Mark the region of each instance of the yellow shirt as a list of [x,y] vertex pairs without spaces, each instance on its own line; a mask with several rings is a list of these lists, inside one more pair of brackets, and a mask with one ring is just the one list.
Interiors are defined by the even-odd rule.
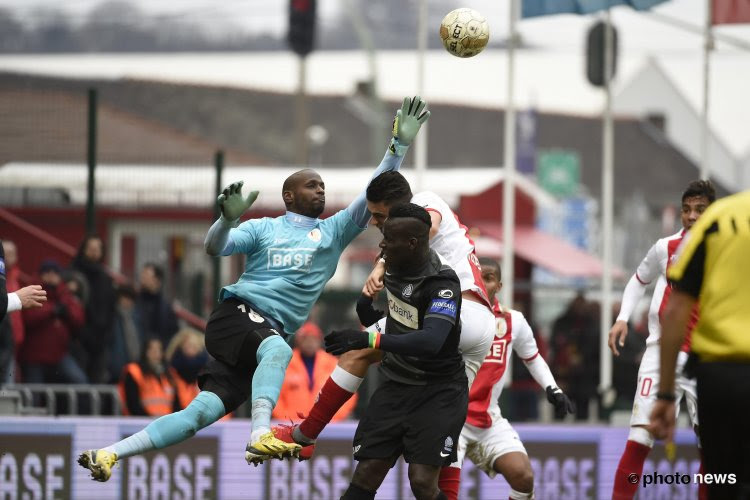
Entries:
[[702,215],[686,235],[667,274],[676,288],[699,299],[700,307],[700,317],[693,333],[692,350],[698,354],[702,361],[750,361],[750,190],[714,202]]

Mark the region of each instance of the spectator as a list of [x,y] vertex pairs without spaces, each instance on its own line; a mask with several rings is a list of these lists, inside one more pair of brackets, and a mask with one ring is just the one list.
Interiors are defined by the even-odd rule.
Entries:
[[167,346],[171,339],[178,331],[178,322],[170,301],[163,295],[163,287],[164,273],[162,268],[153,263],[146,263],[142,269],[139,280],[140,288],[136,303],[137,313],[141,323],[141,328],[146,336],[161,339],[163,344]]
[[55,260],[45,260],[41,265],[39,271],[42,286],[47,294],[47,301],[40,308],[24,310],[25,339],[20,348],[19,357],[22,366],[23,380],[30,383],[45,383],[56,382],[87,383],[87,377],[70,353],[70,344],[73,333],[85,324],[85,315],[83,306],[62,281],[61,268]]
[[95,235],[89,235],[84,238],[71,265],[72,269],[81,273],[85,278],[88,285],[88,299],[85,304],[86,318],[86,324],[79,336],[83,350],[81,362],[86,367],[86,371],[90,380],[95,383],[107,382],[110,378],[107,372],[108,360],[108,347],[111,343],[115,308],[115,297],[113,281],[103,264],[104,258],[104,244],[101,238]]
[[582,293],[578,293],[570,303],[565,312],[555,320],[552,328],[551,341],[553,352],[552,370],[562,389],[576,403],[576,420],[586,420],[589,416],[589,400],[596,395],[599,375],[599,345],[596,320],[592,314],[592,307],[587,302]]
[[175,391],[174,382],[168,371],[164,358],[163,344],[159,338],[148,338],[144,343],[142,354],[139,362],[133,362],[126,365],[120,378],[119,389],[121,399],[123,406],[123,414],[134,416],[161,416],[180,410]]
[[208,361],[209,357],[205,348],[204,335],[191,328],[182,328],[171,340],[166,351],[166,357],[176,385],[180,408],[185,408],[197,395],[199,391],[197,383],[198,374]]
[[109,373],[113,382],[117,381],[124,367],[129,363],[139,361],[143,346],[144,337],[135,308],[136,292],[132,285],[122,285],[117,288],[116,295],[116,310],[113,328],[113,337],[109,362]]
[[[291,361],[287,369],[277,404],[272,413],[273,418],[286,420],[298,418],[298,413],[306,414],[312,407],[319,392],[326,381],[337,365],[338,359],[322,350],[323,334],[319,327],[310,321],[300,327],[295,336],[295,347]],[[356,405],[358,395],[354,394],[335,414],[331,421],[337,421],[347,418]]]
[[[646,347],[646,339],[648,332],[637,329],[628,321],[628,332],[625,338],[623,346],[619,347],[620,356],[613,356],[612,365],[612,385],[616,392],[615,409],[630,409],[635,396],[640,362]],[[614,303],[613,308],[613,313],[612,317],[616,318],[620,310],[620,303]]]

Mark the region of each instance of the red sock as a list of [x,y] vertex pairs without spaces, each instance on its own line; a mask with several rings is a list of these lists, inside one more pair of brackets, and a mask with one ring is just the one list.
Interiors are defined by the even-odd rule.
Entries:
[[[701,482],[698,486],[698,500],[708,500],[708,488],[706,483]],[[700,462],[699,471],[698,471],[701,475],[704,474],[704,459],[702,449],[699,448],[699,452],[701,460]]]
[[311,410],[307,418],[300,424],[299,428],[303,435],[311,439],[316,439],[325,427],[331,420],[338,410],[352,397],[353,393],[347,391],[338,385],[329,377],[319,393],[318,398]]
[[[645,460],[650,452],[651,448],[635,441],[628,440],[626,446],[625,450],[621,458],[616,471],[612,500],[628,500],[632,499],[637,491],[642,473]],[[630,474],[637,474],[639,481],[631,483],[628,479]]]
[[457,500],[459,491],[461,468],[446,466],[441,468],[439,476],[439,488],[448,500]]

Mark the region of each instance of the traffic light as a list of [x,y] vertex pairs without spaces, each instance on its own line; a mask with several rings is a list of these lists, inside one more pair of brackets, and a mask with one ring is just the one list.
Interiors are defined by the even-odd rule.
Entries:
[[289,17],[288,43],[293,51],[301,56],[305,56],[312,51],[314,42],[316,6],[316,0],[290,0]]
[[[606,24],[604,21],[599,21],[590,28],[587,36],[586,57],[586,72],[587,78],[591,84],[600,87],[604,86],[605,80],[605,46]],[[612,35],[612,42],[611,47],[612,59],[610,78],[610,82],[616,73],[618,38],[616,29],[611,25]]]

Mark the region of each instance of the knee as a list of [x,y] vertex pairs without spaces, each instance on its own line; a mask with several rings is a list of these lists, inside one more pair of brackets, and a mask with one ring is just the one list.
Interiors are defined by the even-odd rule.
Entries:
[[256,356],[258,363],[267,357],[273,362],[287,366],[291,360],[293,352],[289,344],[277,335],[275,335],[264,340],[259,348]]
[[372,349],[363,349],[359,350],[349,351],[340,356],[338,363],[339,366],[348,372],[356,376],[362,377],[365,375],[370,364],[380,361],[381,357],[379,351]]
[[529,493],[533,491],[534,485],[534,480],[533,471],[529,468],[524,468],[526,467],[517,470],[511,471],[504,476],[512,489],[519,492]]
[[366,461],[361,461],[356,468],[352,478],[351,483],[367,491],[377,491],[384,477],[374,462]]
[[417,500],[433,500],[438,493],[437,484],[433,481],[427,480],[427,478],[418,476],[410,479],[410,485],[413,494]]
[[416,471],[410,468],[409,475],[409,479],[412,492],[417,500],[427,499],[428,500],[433,500],[438,493],[438,474],[429,474],[422,471]]

